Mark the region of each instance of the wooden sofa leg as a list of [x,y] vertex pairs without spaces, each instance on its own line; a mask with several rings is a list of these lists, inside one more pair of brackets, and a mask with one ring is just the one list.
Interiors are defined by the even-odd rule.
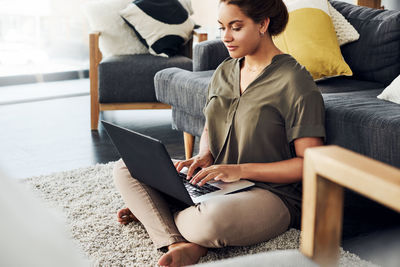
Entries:
[[97,130],[98,128],[99,114],[100,110],[99,103],[98,80],[99,76],[98,71],[98,66],[102,58],[101,52],[99,48],[99,38],[100,34],[99,32],[89,33],[89,41],[90,63],[89,77],[90,79],[90,98],[91,104],[90,102],[91,118],[91,130]]
[[184,132],[184,139],[185,155],[186,159],[188,159],[192,157],[193,155],[194,142],[195,138],[194,136],[186,132]]
[[91,130],[98,130],[99,113],[100,111],[98,96],[98,84],[97,80],[98,78],[97,69],[95,72],[91,67],[90,76],[90,110],[91,126]]
[[99,106],[98,102],[94,103],[92,103],[96,101],[94,100],[90,100],[92,101],[91,106],[91,130],[98,130],[99,115],[100,109],[99,111]]

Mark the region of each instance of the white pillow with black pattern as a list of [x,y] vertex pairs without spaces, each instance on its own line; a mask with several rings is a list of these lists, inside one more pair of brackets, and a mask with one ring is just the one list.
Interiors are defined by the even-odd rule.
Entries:
[[149,52],[154,55],[169,57],[175,55],[180,51],[180,47],[184,44],[191,38],[195,24],[193,20],[189,17],[189,13],[178,0],[135,0],[124,9],[120,11],[120,15],[135,32],[144,45],[149,48]]
[[141,54],[149,54],[148,49],[139,40],[137,36],[123,20],[118,12],[133,0],[96,0],[94,1],[85,2],[82,6],[88,21],[91,31],[96,31],[100,32],[99,45],[103,57],[106,57],[118,55]]

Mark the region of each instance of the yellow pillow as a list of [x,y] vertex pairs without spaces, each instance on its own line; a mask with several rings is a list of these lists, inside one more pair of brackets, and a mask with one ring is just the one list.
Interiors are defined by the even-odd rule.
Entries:
[[273,38],[275,45],[282,51],[291,55],[310,72],[314,80],[325,77],[338,76],[342,75],[351,76],[352,72],[350,68],[344,60],[342,56],[334,27],[330,15],[327,2],[326,0],[284,0],[289,12],[289,20],[286,28],[283,33]]

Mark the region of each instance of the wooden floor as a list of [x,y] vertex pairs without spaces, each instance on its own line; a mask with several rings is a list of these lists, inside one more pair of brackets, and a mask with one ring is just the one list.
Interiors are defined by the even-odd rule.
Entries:
[[[89,117],[89,95],[81,96],[56,98],[49,100],[0,105],[0,152],[0,169],[11,177],[23,178],[89,166],[98,163],[104,163],[117,160],[119,156],[104,129],[100,126],[98,131],[91,131]],[[138,110],[136,111],[106,111],[101,114],[100,118],[154,137],[164,142],[172,157],[183,158],[184,153],[182,134],[172,129],[171,124],[171,110]],[[73,86],[77,83],[70,82]]]
[[[89,117],[89,95],[75,92],[71,98],[68,94],[62,93],[60,98],[53,96],[40,101],[35,101],[31,98],[27,101],[19,101],[15,104],[0,104],[0,171],[16,179],[52,173],[116,160],[120,157],[112,144],[104,129],[100,126],[99,131],[91,131]],[[343,247],[355,253],[364,259],[368,259],[385,266],[400,266],[387,264],[388,258],[396,262],[400,262],[400,252],[393,256],[393,251],[400,251],[400,215],[349,192],[346,194],[345,209],[344,236]],[[182,133],[172,130],[171,123],[171,110],[139,110],[137,111],[106,111],[101,114],[101,119],[129,128],[161,140],[166,146],[171,156],[175,158],[183,158],[184,154]],[[86,86],[87,80],[58,83],[53,83],[54,87],[63,86],[63,88],[82,86]],[[29,85],[25,85],[23,90],[28,90]],[[0,87],[0,100],[2,93],[2,87]]]

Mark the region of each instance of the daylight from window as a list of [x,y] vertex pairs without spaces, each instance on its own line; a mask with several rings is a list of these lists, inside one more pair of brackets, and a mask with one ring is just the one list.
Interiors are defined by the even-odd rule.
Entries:
[[34,1],[24,0],[0,0],[0,76],[8,76],[28,74],[35,74],[87,69],[89,64],[88,55],[88,27],[84,16],[81,10],[81,4],[86,1],[73,0],[69,1],[53,0],[38,0]]

